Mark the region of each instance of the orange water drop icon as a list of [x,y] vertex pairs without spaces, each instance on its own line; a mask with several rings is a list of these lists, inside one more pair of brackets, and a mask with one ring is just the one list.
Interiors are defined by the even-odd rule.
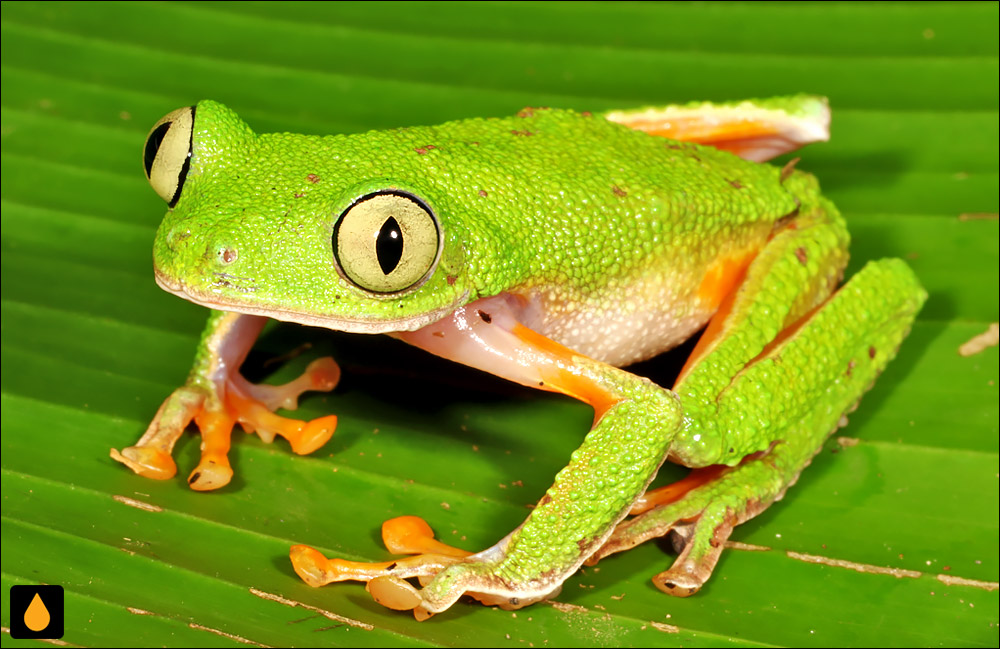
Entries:
[[50,613],[37,592],[25,612],[24,617],[25,625],[31,630],[35,632],[40,632],[46,628],[50,622]]

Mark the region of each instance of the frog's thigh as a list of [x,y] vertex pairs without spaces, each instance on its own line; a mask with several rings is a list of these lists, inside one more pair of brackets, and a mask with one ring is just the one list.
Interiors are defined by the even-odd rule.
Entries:
[[[736,388],[744,372],[805,322],[828,300],[841,278],[847,259],[848,236],[842,219],[833,206],[819,198],[816,205],[801,207],[798,216],[780,226],[750,264],[742,281],[734,285],[721,281],[719,290],[730,292],[712,297],[720,306],[678,377],[674,389],[680,398],[685,412],[685,427],[671,446],[671,460],[690,467],[702,467],[717,464],[733,465],[749,454],[767,449],[773,441],[785,438],[784,431],[775,427],[772,411],[784,407],[780,395],[792,386],[776,386],[777,392],[767,395]],[[794,394],[802,394],[802,386],[795,386]]]
[[[692,594],[707,580],[733,527],[759,513],[784,494],[829,435],[892,358],[926,296],[912,272],[900,259],[870,263],[832,298],[814,273],[794,273],[796,264],[807,271],[812,255],[823,254],[825,235],[812,229],[835,229],[838,224],[817,214],[807,216],[798,228],[777,235],[749,269],[746,281],[712,325],[676,385],[685,413],[685,427],[671,453],[698,466],[723,462],[735,466],[702,468],[694,474],[714,472],[708,480],[692,479],[685,494],[672,493],[661,505],[622,524],[596,558],[631,547],[643,541],[673,531],[683,548],[674,566],[654,579],[661,590],[680,595]],[[656,493],[649,494],[647,506],[656,506]]]
[[595,425],[527,520],[495,546],[443,570],[421,592],[420,608],[433,613],[446,608],[465,592],[498,597],[493,602],[516,608],[551,595],[605,540],[645,488],[662,462],[673,435],[680,425],[680,411],[676,396],[644,379],[579,355],[521,325],[516,317],[521,304],[515,297],[501,296],[475,302],[444,320],[416,332],[397,334],[404,340],[439,355],[476,367],[528,386],[565,393],[591,404],[595,409]]

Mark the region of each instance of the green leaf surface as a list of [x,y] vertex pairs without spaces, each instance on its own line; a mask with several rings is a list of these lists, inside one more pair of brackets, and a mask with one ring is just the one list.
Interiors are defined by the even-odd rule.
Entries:
[[[2,577],[4,647],[36,644],[9,638],[9,586],[52,582],[66,587],[66,642],[84,646],[405,645],[600,646],[811,645],[998,645],[998,348],[963,358],[956,349],[998,319],[998,9],[995,3],[808,4],[454,3],[4,3],[2,7],[2,259]],[[854,237],[850,273],[885,255],[907,258],[931,295],[903,349],[853,415],[841,441],[831,440],[783,501],[736,530],[711,582],[694,598],[667,598],[648,581],[674,559],[666,544],[650,543],[582,571],[567,582],[556,604],[540,604],[512,613],[463,602],[424,624],[377,606],[358,584],[310,589],[289,568],[288,546],[303,542],[345,559],[383,560],[378,528],[383,519],[407,513],[425,516],[444,540],[474,551],[491,545],[525,517],[589,427],[591,411],[580,403],[528,391],[431,357],[386,338],[351,336],[285,325],[269,327],[244,369],[255,379],[286,380],[319,354],[333,353],[346,372],[337,391],[304,400],[301,417],[339,415],[338,433],[323,450],[306,458],[241,434],[231,456],[238,476],[219,493],[192,493],[180,478],[161,483],[139,478],[108,458],[108,450],[133,444],[168,393],[183,381],[206,311],[159,291],[152,280],[149,248],[164,206],[143,179],[139,158],[147,128],[169,110],[209,97],[230,105],[258,131],[344,132],[509,114],[528,104],[595,110],[690,101],[797,93],[827,94],[834,109],[833,139],[799,154],[846,216]],[[176,451],[182,474],[197,462],[197,438],[186,437]],[[638,368],[655,379],[668,376],[679,360],[676,355]],[[305,342],[313,348],[273,373],[266,363]],[[685,473],[671,465],[657,480],[664,483]]]

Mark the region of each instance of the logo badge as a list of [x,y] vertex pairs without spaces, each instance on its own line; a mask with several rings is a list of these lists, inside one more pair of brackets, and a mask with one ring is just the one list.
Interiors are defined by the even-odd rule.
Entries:
[[64,633],[64,588],[58,585],[17,585],[10,588],[10,636],[15,639],[60,639]]

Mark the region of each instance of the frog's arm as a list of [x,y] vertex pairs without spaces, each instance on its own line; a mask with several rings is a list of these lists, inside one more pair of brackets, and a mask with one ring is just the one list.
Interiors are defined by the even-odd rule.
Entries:
[[795,96],[721,103],[697,102],[681,105],[610,111],[602,115],[607,119],[656,136],[708,145],[731,152],[745,159],[760,162],[797,149],[812,142],[825,141],[829,138],[830,111],[826,98],[812,95]]
[[[720,308],[672,392],[639,377],[579,355],[530,330],[519,322],[519,299],[510,295],[480,300],[443,321],[399,337],[432,352],[530,386],[562,392],[591,404],[595,410],[595,426],[525,522],[491,549],[465,558],[428,545],[429,555],[394,562],[379,570],[327,559],[303,545],[292,549],[295,570],[312,586],[345,579],[364,579],[378,601],[393,608],[412,609],[419,618],[446,609],[464,593],[513,609],[552,595],[586,559],[602,557],[675,529],[685,548],[673,568],[657,577],[657,585],[672,594],[691,595],[707,579],[733,526],[758,514],[783,493],[894,354],[926,296],[911,272],[899,259],[871,263],[834,295],[846,257],[846,230],[834,207],[816,194],[811,177],[796,173],[787,183],[803,200],[798,215],[782,222],[728,294],[719,296]],[[622,523],[665,457],[702,469],[672,488],[646,495],[645,513]],[[401,580],[434,576],[421,591]]]
[[306,422],[282,418],[272,413],[276,408],[296,409],[298,396],[308,390],[331,391],[339,380],[340,371],[332,358],[322,358],[312,362],[300,378],[281,386],[250,384],[238,370],[267,320],[263,317],[218,311],[212,311],[201,339],[188,380],[165,400],[146,432],[136,444],[121,451],[112,448],[111,457],[143,476],[158,479],[169,479],[177,472],[171,453],[174,445],[193,419],[202,433],[201,460],[187,481],[194,490],[208,490],[220,488],[229,482],[233,473],[228,460],[232,428],[238,421],[248,433],[256,432],[265,442],[272,442],[276,434],[286,438],[296,453],[308,454],[320,447],[333,435],[337,416],[329,416]]

